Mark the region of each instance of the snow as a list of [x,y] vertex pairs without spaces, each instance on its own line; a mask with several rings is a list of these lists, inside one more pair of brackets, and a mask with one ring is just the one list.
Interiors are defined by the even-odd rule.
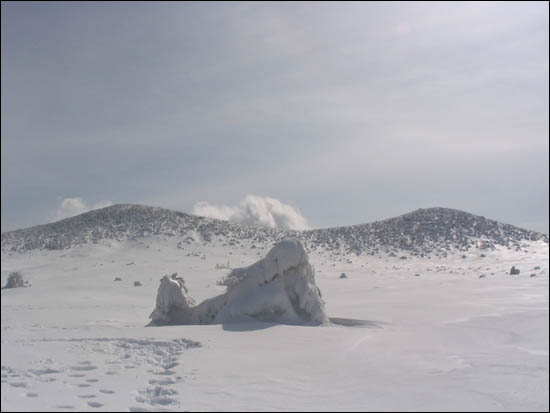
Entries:
[[[228,236],[215,243],[185,242],[186,234],[171,237],[160,235],[124,240],[100,240],[60,250],[32,250],[21,253],[2,252],[1,282],[4,286],[10,273],[18,271],[33,284],[30,288],[4,289],[1,293],[1,402],[3,411],[101,411],[324,410],[394,410],[549,411],[549,243],[525,240],[520,250],[496,244],[482,253],[476,249],[446,256],[413,256],[408,249],[395,249],[395,257],[382,254],[351,254],[300,241],[307,250],[308,263],[315,269],[315,284],[319,287],[331,325],[325,327],[238,318],[266,301],[285,298],[280,284],[269,283],[264,295],[248,296],[248,283],[267,279],[278,270],[271,258],[283,258],[285,277],[293,277],[304,260],[296,247],[282,248],[270,256],[271,243],[244,237],[231,246]],[[185,286],[197,302],[207,303],[215,297],[234,294],[219,324],[146,327],[162,275],[176,273],[185,279]],[[235,284],[217,285],[228,261],[234,272]],[[521,270],[519,275],[508,274],[512,265]],[[176,290],[186,292],[176,279]],[[135,289],[135,280],[143,285]],[[340,280],[341,272],[349,278]]]
[[232,270],[228,276],[219,281],[218,285],[228,286],[224,294],[206,300],[195,307],[193,299],[188,296],[183,279],[177,279],[175,275],[163,277],[157,294],[156,307],[150,317],[153,325],[202,324],[225,323],[239,321],[256,320],[289,323],[302,323],[325,324],[329,322],[319,288],[315,285],[314,270],[308,261],[308,256],[301,242],[296,239],[285,239],[276,243],[264,258],[249,266]]
[[309,229],[309,225],[303,215],[295,208],[276,199],[268,197],[253,195],[247,195],[239,204],[234,206],[220,205],[213,205],[204,201],[199,202],[193,206],[193,214],[200,216],[235,222],[241,224],[296,230],[302,230]]

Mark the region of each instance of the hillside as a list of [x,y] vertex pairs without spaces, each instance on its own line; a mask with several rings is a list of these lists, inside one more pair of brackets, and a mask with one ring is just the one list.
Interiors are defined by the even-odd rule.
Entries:
[[199,242],[238,248],[241,241],[247,240],[254,245],[266,247],[287,236],[297,237],[303,242],[308,250],[313,250],[321,254],[340,255],[386,254],[424,257],[431,254],[445,256],[449,253],[465,252],[473,248],[484,250],[500,246],[520,250],[526,241],[542,241],[548,243],[548,236],[543,234],[499,222],[458,210],[443,208],[420,209],[401,216],[371,223],[352,226],[302,231],[292,231],[240,225],[224,221],[201,217],[161,208],[138,205],[122,204],[91,211],[80,215],[49,224],[4,233],[0,236],[2,253],[22,252],[37,249],[60,250],[83,244],[111,240],[122,242],[150,236],[175,237],[179,245]]

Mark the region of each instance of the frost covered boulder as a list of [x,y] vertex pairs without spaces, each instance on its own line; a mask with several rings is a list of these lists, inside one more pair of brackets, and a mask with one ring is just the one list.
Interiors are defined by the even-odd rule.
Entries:
[[177,272],[171,275],[166,275],[161,279],[159,288],[157,294],[156,303],[156,307],[149,317],[152,319],[152,324],[159,325],[184,324],[193,324],[190,309],[195,303],[193,299],[187,296],[188,292],[183,279],[177,276]]
[[212,324],[253,320],[270,321],[294,324],[324,324],[329,322],[319,288],[315,284],[314,270],[309,261],[303,245],[297,239],[285,239],[277,243],[264,258],[247,267],[235,269],[217,283],[228,288],[224,294],[205,300],[197,306],[189,295],[182,280],[166,276],[162,279],[157,296],[157,306],[150,317],[153,325],[166,324]]

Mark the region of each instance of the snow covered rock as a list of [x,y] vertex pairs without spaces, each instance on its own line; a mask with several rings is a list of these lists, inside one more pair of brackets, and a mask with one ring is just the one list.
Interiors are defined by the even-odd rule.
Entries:
[[193,299],[187,296],[188,292],[183,279],[177,276],[177,272],[171,275],[166,275],[161,279],[159,288],[157,294],[155,310],[151,313],[152,325],[192,324],[193,324],[190,309],[195,303]]
[[227,291],[223,294],[206,300],[195,306],[187,292],[182,279],[165,276],[161,281],[157,297],[157,306],[150,317],[153,325],[166,324],[212,324],[252,320],[271,321],[295,324],[325,324],[329,322],[319,288],[315,285],[314,272],[304,248],[298,239],[284,239],[276,244],[264,258],[247,267],[234,269],[217,284],[227,286]]

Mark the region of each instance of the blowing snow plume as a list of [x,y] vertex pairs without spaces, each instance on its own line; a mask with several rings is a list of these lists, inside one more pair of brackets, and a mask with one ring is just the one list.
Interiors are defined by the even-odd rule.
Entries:
[[79,197],[74,198],[67,198],[63,199],[59,207],[56,212],[56,219],[59,220],[67,218],[87,212],[91,210],[96,209],[102,208],[113,205],[111,201],[102,201],[90,207],[83,199]]
[[193,208],[192,213],[196,215],[235,222],[248,225],[265,226],[275,228],[298,230],[304,230],[310,228],[307,221],[297,209],[274,198],[251,195],[247,195],[238,205],[234,206],[221,205],[219,206],[210,204],[204,201],[198,202]]
[[297,324],[325,324],[329,322],[319,288],[315,284],[314,271],[302,244],[296,239],[285,239],[277,243],[264,258],[247,267],[235,269],[217,283],[228,288],[224,294],[205,300],[197,305],[189,295],[183,279],[175,275],[163,277],[157,293],[156,307],[150,316],[152,325],[205,324],[215,324],[255,320]]

